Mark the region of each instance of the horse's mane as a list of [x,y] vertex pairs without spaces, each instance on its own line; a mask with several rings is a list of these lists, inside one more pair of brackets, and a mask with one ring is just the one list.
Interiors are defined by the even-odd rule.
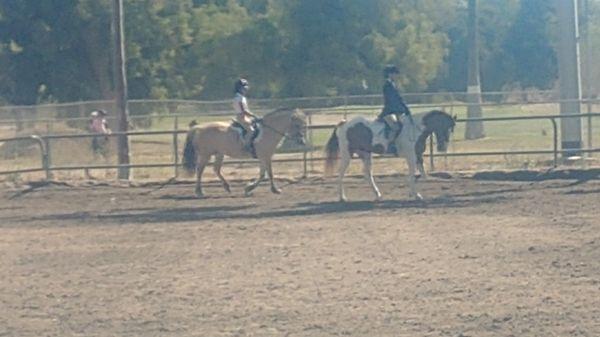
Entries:
[[264,117],[274,117],[280,114],[289,113],[296,113],[297,108],[289,108],[285,107],[287,108],[278,108],[264,115]]
[[427,120],[436,116],[440,116],[448,119],[454,121],[453,117],[449,114],[443,111],[439,110],[432,110],[427,112],[422,116],[422,120],[426,125]]

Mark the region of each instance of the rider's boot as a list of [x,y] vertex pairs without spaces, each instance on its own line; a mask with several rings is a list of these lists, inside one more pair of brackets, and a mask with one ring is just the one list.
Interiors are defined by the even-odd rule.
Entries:
[[247,132],[244,138],[244,151],[248,152],[249,153],[254,157],[256,157],[255,148],[254,149],[253,138],[253,131],[248,131],[250,132]]
[[395,142],[400,133],[402,128],[402,124],[395,124],[395,127],[393,127],[390,133],[389,142],[388,147],[386,153],[389,154],[393,154],[397,156],[399,155],[397,147]]

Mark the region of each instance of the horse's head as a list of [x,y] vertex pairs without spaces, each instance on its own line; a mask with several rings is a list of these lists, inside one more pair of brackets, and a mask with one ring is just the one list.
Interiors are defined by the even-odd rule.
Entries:
[[304,114],[300,109],[281,108],[266,114],[263,118],[263,123],[275,131],[282,136],[284,135],[288,138],[296,142],[301,145],[305,145],[305,136],[306,124],[304,120]]
[[450,136],[453,132],[456,124],[455,119],[449,114],[445,112],[438,110],[434,110],[427,113],[423,118],[423,123],[427,129],[434,133],[436,137],[437,145],[437,150],[440,152],[447,152],[448,144],[450,140]]

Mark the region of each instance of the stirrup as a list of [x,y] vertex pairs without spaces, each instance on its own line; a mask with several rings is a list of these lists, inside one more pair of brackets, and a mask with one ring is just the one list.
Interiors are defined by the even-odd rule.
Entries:
[[395,143],[394,142],[390,142],[392,143],[389,143],[386,150],[386,154],[393,154],[397,156],[398,155],[398,151]]
[[243,150],[248,153],[252,155],[253,158],[257,158],[256,151],[255,147],[253,143],[248,143],[244,145]]

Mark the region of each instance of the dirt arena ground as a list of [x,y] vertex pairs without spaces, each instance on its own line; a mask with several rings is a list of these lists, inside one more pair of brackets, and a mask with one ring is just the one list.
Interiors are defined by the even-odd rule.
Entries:
[[188,183],[126,187],[99,184],[71,186],[52,185],[25,190],[5,185],[0,191],[0,336],[457,336],[600,336],[600,180],[489,181],[463,177],[434,177],[420,184],[425,202],[409,201],[402,177],[378,177],[385,201],[371,203],[371,193],[362,179],[348,178],[348,204],[337,203],[334,182],[315,178],[297,182],[279,181],[285,193],[276,197],[264,185],[250,198],[241,197],[242,183],[233,183],[234,192],[228,196],[217,184],[209,184],[204,191],[213,197],[203,200],[192,199],[193,186]]

